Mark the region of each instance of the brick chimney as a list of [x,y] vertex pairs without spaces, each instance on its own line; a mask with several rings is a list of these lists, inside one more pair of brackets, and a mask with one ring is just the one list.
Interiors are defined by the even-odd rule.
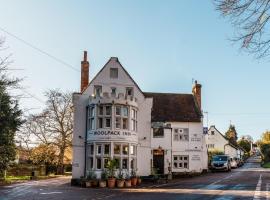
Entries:
[[202,86],[200,83],[199,85],[196,79],[195,82],[195,83],[193,87],[192,92],[195,98],[200,109],[202,109],[201,106],[201,90]]
[[87,60],[87,51],[84,51],[84,57],[82,62],[81,60],[81,92],[82,92],[87,88],[89,81],[89,62]]

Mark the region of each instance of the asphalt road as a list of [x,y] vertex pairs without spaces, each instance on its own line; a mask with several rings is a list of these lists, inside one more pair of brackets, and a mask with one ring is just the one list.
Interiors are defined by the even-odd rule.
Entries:
[[207,200],[223,200],[242,199],[249,200],[258,199],[270,200],[270,193],[268,192],[270,187],[270,171],[261,168],[259,163],[260,159],[257,157],[252,157],[242,168],[236,169],[229,173],[227,172],[210,173],[198,177],[188,178],[183,178],[168,184],[147,186],[142,188],[128,189],[99,189],[72,187],[70,185],[70,177],[61,178],[39,181],[33,181],[4,187],[0,187],[0,200],[27,200],[42,199],[59,200],[63,199],[68,200],[97,200],[101,199],[128,200],[139,199],[146,200],[173,199],[177,200],[181,199],[186,200],[192,199]]

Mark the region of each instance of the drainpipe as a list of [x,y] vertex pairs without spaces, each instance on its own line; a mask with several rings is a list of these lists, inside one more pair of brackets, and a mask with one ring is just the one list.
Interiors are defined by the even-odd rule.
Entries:
[[84,151],[85,149],[85,160],[84,173],[84,177],[86,177],[86,166],[87,154],[86,156],[87,152],[87,137],[88,123],[87,125],[88,121],[88,110],[89,106],[86,106],[86,118],[85,123],[86,121],[85,129],[86,127],[85,134],[84,149],[85,147]]

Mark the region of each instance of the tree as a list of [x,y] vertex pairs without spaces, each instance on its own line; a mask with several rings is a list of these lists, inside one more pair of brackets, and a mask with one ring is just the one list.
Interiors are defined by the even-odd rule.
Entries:
[[225,134],[226,137],[231,143],[236,145],[237,143],[238,135],[237,137],[237,132],[234,125],[230,125],[228,130]]
[[36,142],[42,146],[43,152],[45,152],[46,148],[55,148],[56,150],[55,156],[57,161],[56,163],[54,162],[57,166],[57,174],[64,174],[64,164],[65,160],[71,160],[67,159],[66,155],[70,155],[71,142],[72,138],[73,128],[73,111],[71,93],[64,93],[57,90],[51,90],[46,93],[47,100],[46,104],[46,108],[39,114],[29,116],[25,125],[27,132],[31,133],[35,138]]
[[261,138],[261,142],[265,144],[266,144],[270,143],[270,132],[268,131],[267,131],[263,133]]
[[244,139],[242,139],[238,141],[238,145],[243,148],[246,152],[250,152],[251,148],[251,144],[248,140]]
[[235,35],[232,40],[235,42],[240,42],[241,48],[246,50],[248,52],[254,54],[256,58],[260,58],[264,57],[269,56],[270,52],[269,18],[270,18],[269,12],[270,6],[270,0],[214,0],[217,10],[221,12],[224,17],[228,17],[235,29]]
[[[2,58],[0,55],[0,156],[0,177],[5,177],[5,172],[11,162],[15,159],[16,153],[15,141],[14,140],[15,133],[23,122],[21,118],[22,113],[18,106],[18,101],[14,99],[8,94],[7,90],[11,87],[17,86],[18,80],[16,79],[9,79],[6,74],[8,63],[8,57]],[[3,40],[0,39],[0,48],[3,44]]]

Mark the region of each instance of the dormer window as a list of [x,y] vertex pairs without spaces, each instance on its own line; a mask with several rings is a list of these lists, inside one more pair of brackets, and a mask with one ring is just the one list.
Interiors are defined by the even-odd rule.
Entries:
[[102,90],[102,86],[99,86],[95,85],[94,88],[94,95],[99,97],[100,95],[101,97]]
[[127,89],[126,87],[126,95],[129,96],[133,96],[133,88],[132,87],[128,87]]
[[110,78],[117,79],[118,77],[118,68],[110,68]]
[[116,95],[116,89],[117,88],[113,87],[111,89],[111,95],[115,97]]

